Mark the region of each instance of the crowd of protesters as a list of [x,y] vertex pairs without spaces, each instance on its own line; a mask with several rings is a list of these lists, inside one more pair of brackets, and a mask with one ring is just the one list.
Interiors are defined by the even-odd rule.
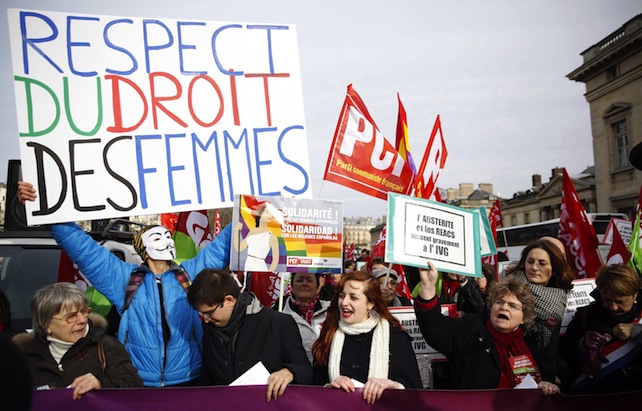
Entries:
[[[527,246],[516,264],[500,280],[493,266],[484,265],[482,279],[449,273],[439,273],[429,261],[406,286],[415,287],[414,302],[396,291],[401,274],[381,260],[374,261],[366,251],[359,258],[367,268],[356,271],[353,261],[345,261],[343,274],[327,278],[300,272],[291,276],[291,292],[285,299],[282,312],[263,306],[254,294],[243,291],[228,269],[231,233],[228,228],[194,258],[176,266],[173,240],[165,226],[144,227],[134,238],[134,247],[145,263],[139,266],[123,262],[98,245],[75,224],[56,224],[50,227],[53,237],[98,289],[112,302],[122,316],[116,339],[103,333],[104,320],[90,314],[87,298],[74,284],[58,284],[40,289],[32,299],[33,333],[14,337],[25,353],[33,388],[72,388],[71,397],[78,400],[92,390],[108,387],[228,385],[260,362],[268,371],[266,401],[281,397],[289,384],[319,384],[353,393],[359,387],[364,401],[372,405],[389,389],[424,389],[409,335],[388,307],[412,307],[425,342],[448,358],[450,389],[513,388],[531,379],[544,395],[618,392],[642,389],[642,303],[639,294],[642,283],[637,274],[624,264],[604,266],[597,272],[594,302],[578,311],[564,336],[560,333],[567,297],[572,288],[572,272],[556,239],[543,238]],[[31,184],[19,183],[19,200],[32,202],[37,196]],[[442,304],[455,304],[457,314],[449,317],[441,313]]]

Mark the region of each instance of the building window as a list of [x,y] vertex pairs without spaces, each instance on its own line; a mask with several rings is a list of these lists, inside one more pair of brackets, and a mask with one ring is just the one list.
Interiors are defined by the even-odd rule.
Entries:
[[606,69],[607,79],[609,81],[617,77],[619,73],[619,70],[617,65],[614,65]]
[[511,226],[516,226],[517,224],[517,216],[511,216]]
[[617,122],[612,125],[613,129],[615,150],[616,158],[615,168],[620,168],[628,166],[629,139],[628,126],[626,120],[622,120]]
[[530,222],[530,215],[529,213],[525,213],[524,216],[524,222],[525,224],[529,224]]

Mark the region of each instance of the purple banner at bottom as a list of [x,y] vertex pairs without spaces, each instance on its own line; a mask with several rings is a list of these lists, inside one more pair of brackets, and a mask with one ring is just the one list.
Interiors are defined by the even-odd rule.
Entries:
[[240,387],[151,388],[133,389],[107,389],[90,392],[80,400],[72,401],[72,389],[63,389],[33,392],[32,411],[87,411],[115,410],[124,411],[198,410],[203,411],[239,410],[261,411],[265,410],[306,411],[317,410],[350,411],[362,409],[375,410],[440,410],[455,411],[512,410],[517,408],[521,411],[573,410],[614,409],[636,409],[642,402],[642,391],[621,394],[574,396],[559,395],[548,398],[543,396],[539,390],[485,390],[481,391],[427,390],[386,390],[379,401],[373,405],[366,404],[361,397],[361,389],[354,393],[346,393],[338,389],[302,386],[289,386],[281,398],[267,402],[265,396],[266,386]]

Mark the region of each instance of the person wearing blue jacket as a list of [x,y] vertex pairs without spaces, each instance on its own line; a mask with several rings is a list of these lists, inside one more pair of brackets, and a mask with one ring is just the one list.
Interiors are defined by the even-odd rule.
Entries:
[[[220,232],[214,241],[204,248],[194,258],[184,261],[179,266],[173,261],[175,251],[171,233],[164,226],[148,226],[135,235],[134,247],[145,263],[140,266],[122,261],[107,249],[99,245],[74,222],[49,226],[55,240],[99,292],[103,294],[117,309],[121,316],[117,337],[126,348],[145,385],[153,387],[171,386],[189,383],[198,379],[201,367],[202,329],[197,312],[188,303],[186,290],[199,272],[205,268],[225,268],[229,265],[230,243],[231,239],[229,226]],[[36,200],[36,191],[30,183],[18,182],[18,197],[21,202]]]

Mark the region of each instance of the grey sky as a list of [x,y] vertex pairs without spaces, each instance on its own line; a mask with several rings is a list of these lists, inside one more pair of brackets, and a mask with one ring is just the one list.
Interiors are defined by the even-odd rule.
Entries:
[[184,0],[171,2],[154,0],[70,1],[3,0],[0,33],[0,94],[4,108],[0,113],[0,181],[6,181],[6,159],[19,157],[17,130],[6,13],[8,8],[19,8],[142,17],[177,18],[219,21],[280,23],[293,24],[297,27],[313,191],[315,198],[344,200],[344,216],[380,216],[386,213],[386,202],[322,180],[329,148],[348,84],[352,83],[385,136],[394,142],[397,112],[396,92],[400,93],[408,115],[411,148],[416,162],[420,161],[436,115],[440,113],[449,156],[438,185],[443,188],[457,187],[460,182],[493,183],[497,194],[506,197],[531,186],[531,174],[540,173],[546,182],[553,167],[565,166],[572,175],[593,164],[589,108],[583,96],[585,85],[570,81],[564,76],[582,64],[581,53],[642,11],[642,0],[445,1],[429,0],[395,1],[372,0],[332,1],[257,0],[243,1]]

